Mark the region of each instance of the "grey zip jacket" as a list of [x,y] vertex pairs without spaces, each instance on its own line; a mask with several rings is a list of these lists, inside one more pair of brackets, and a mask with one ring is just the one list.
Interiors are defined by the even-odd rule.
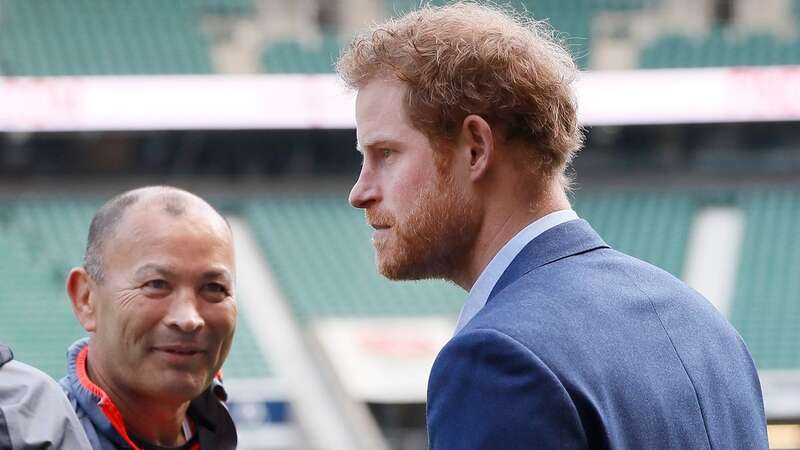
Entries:
[[56,449],[63,450],[87,450],[91,448],[85,433],[77,417],[61,387],[51,378],[39,370],[13,359],[13,354],[7,346],[0,344],[0,450]]

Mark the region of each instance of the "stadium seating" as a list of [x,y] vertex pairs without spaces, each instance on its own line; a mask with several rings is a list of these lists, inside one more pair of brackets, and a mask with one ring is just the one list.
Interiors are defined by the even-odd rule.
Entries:
[[[643,68],[670,68],[800,64],[800,39],[782,39],[774,35],[761,32],[751,32],[713,27],[704,36],[694,37],[667,31],[642,48],[639,58],[639,66]],[[581,0],[513,0],[508,3],[513,7],[537,19],[545,19],[559,32],[581,68],[590,69],[593,19],[604,13],[636,12],[657,8],[664,0],[605,0],[601,1]],[[337,45],[305,46],[290,40],[276,44],[266,52],[265,63],[269,72],[317,73],[321,71],[330,71],[330,61],[338,52]],[[412,0],[384,0],[386,15],[397,15],[415,8],[420,3]],[[449,3],[440,0],[431,2],[436,5]],[[308,58],[319,58],[319,63],[309,62]]]
[[800,191],[796,188],[765,188],[740,192],[737,200],[745,215],[745,235],[741,250],[740,262],[731,319],[747,343],[756,360],[758,367],[764,369],[784,369],[800,367],[800,316],[800,241],[797,237],[800,230]]
[[566,2],[557,0],[527,0],[522,3],[520,9],[527,12],[527,14],[538,20],[546,20],[551,26],[557,30],[580,67],[586,69],[589,65],[589,53],[591,46],[591,22],[594,9],[591,0],[574,0]]
[[[90,75],[211,73],[212,69],[207,39],[200,28],[203,11],[230,12],[234,10],[233,6],[220,9],[224,2],[208,0],[173,1],[143,0],[135,2],[92,0],[76,0],[68,2],[55,2],[40,0],[7,0],[0,3],[0,73],[15,75]],[[241,6],[241,0],[232,4]]]
[[[0,294],[0,340],[10,345],[19,359],[27,362],[58,378],[66,372],[66,350],[71,342],[86,334],[72,314],[65,291],[65,278],[70,268],[81,263],[89,222],[100,201],[96,199],[66,200],[58,199],[31,199],[23,201],[3,201],[0,205],[0,281],[4,286],[21,287],[16,291],[3,290]],[[270,367],[255,342],[253,336],[240,311],[240,319],[231,353],[224,367],[226,377],[261,377],[271,375]]]
[[304,73],[311,74],[332,72],[340,51],[340,45],[335,35],[324,34],[317,43],[305,45],[297,40],[286,39],[276,42],[266,48],[263,58],[263,63],[266,71],[270,73]]
[[690,191],[649,191],[616,191],[583,193],[579,191],[576,195],[574,207],[580,216],[588,220],[609,245],[621,251],[632,255],[663,268],[679,278],[682,274],[688,237],[697,201],[696,196]]
[[52,376],[59,377],[66,372],[66,349],[71,342],[84,334],[82,329],[72,314],[64,288],[66,274],[71,264],[79,264],[82,253],[81,245],[88,227],[87,204],[68,201],[41,200],[28,202],[6,202],[2,205],[3,217],[0,246],[0,278],[4,285],[16,287],[15,291],[4,290],[0,295],[0,340],[10,345],[18,358],[40,368]]
[[669,68],[740,66],[765,65],[788,65],[800,63],[800,39],[782,40],[773,35],[764,33],[752,33],[738,34],[715,27],[699,40],[677,34],[667,34],[660,37],[642,50],[640,57],[640,67],[645,68]]
[[[208,30],[204,21],[209,18],[244,17],[256,14],[255,3],[262,0],[194,0],[174,1],[142,0],[133,4],[117,0],[76,0],[68,2],[49,2],[45,0],[0,0],[0,74],[33,75],[205,74],[214,72]],[[667,25],[652,38],[627,37],[639,53],[639,67],[648,68],[800,64],[800,38],[731,26],[712,26],[705,33],[688,35]],[[623,15],[635,23],[636,18],[657,10],[666,0],[510,0],[509,5],[537,19],[545,19],[558,30],[581,68],[591,68],[590,59],[593,49],[593,31],[597,31],[598,18],[611,14]],[[269,73],[327,73],[333,71],[333,63],[342,44],[349,36],[332,34],[326,30],[316,30],[322,34],[318,42],[296,39],[289,36],[277,41],[264,40],[261,52],[262,71]],[[383,0],[384,15],[396,15],[419,6],[416,0]],[[800,21],[800,8],[796,0],[787,11]],[[435,0],[432,4],[446,4],[446,0]]]

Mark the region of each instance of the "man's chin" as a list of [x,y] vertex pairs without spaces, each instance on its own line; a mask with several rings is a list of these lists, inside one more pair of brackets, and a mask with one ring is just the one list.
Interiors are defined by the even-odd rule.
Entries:
[[159,377],[157,390],[159,396],[182,402],[189,401],[200,395],[209,385],[207,377],[196,374],[182,373],[173,371],[173,373],[165,373]]
[[394,281],[398,281],[405,280],[404,274],[407,272],[406,267],[398,261],[397,254],[389,249],[386,245],[376,247],[375,262],[378,272],[387,279]]
[[409,281],[414,279],[407,275],[403,272],[399,270],[395,267],[387,267],[378,265],[378,269],[379,273],[384,277],[392,281]]
[[405,268],[392,261],[387,261],[384,259],[382,259],[380,255],[377,255],[376,260],[377,269],[380,274],[386,278],[393,281],[399,281],[407,279],[404,275],[406,271],[402,269]]
[[408,281],[428,279],[437,277],[433,274],[423,271],[424,265],[413,261],[399,261],[395,259],[382,258],[379,254],[376,259],[377,269],[380,274],[386,278],[393,281]]

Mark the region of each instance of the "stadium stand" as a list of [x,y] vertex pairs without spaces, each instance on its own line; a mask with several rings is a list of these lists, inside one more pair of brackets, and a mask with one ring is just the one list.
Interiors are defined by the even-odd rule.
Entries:
[[782,40],[773,34],[761,33],[737,34],[715,27],[699,39],[693,39],[689,36],[677,34],[668,34],[660,37],[642,50],[640,64],[641,68],[671,68],[773,65],[787,65],[800,63],[800,40]]
[[[658,16],[663,8],[669,6],[671,0],[604,0],[600,1],[582,0],[514,0],[507,3],[516,9],[539,20],[545,20],[559,32],[581,68],[586,69],[593,68],[593,53],[596,49],[593,36],[603,29],[604,21],[609,16],[613,18],[612,23],[623,23],[609,31],[615,39],[619,39],[636,51],[635,62],[639,68],[676,68],[797,64],[800,60],[800,39],[747,28],[733,24],[714,25],[715,17],[707,17],[706,22],[712,23],[703,30],[690,32],[680,30],[681,26],[668,23],[656,28],[655,35],[638,33],[634,27],[650,28],[654,17]],[[285,73],[288,66],[294,73],[314,73],[331,70],[330,55],[339,53],[336,45],[311,46],[276,42],[274,49],[268,49],[265,59],[267,72]],[[397,15],[416,7],[419,2],[407,0],[384,0],[385,15]],[[275,53],[289,49],[295,52],[300,60],[315,56],[321,60],[318,64],[304,62],[281,64],[274,61]],[[798,1],[785,12],[800,22]],[[430,2],[435,5],[448,2],[439,0]],[[286,56],[280,56],[282,61],[292,61]]]
[[[213,41],[219,38],[207,19],[255,16],[260,2],[251,0],[191,0],[176,2],[144,0],[133,5],[119,1],[77,0],[68,4],[41,0],[0,0],[0,73],[11,75],[84,75],[207,74],[222,70],[214,60]],[[712,16],[702,18],[703,26],[695,30],[676,23],[654,21],[664,10],[674,6],[675,0],[515,0],[508,3],[514,8],[538,19],[545,19],[558,30],[582,68],[596,68],[601,55],[609,61],[603,61],[602,68],[634,68],[673,68],[800,64],[800,38],[797,34],[756,28],[732,22],[720,23]],[[327,23],[313,25],[302,40],[288,32],[272,36],[270,29],[263,29],[252,51],[260,51],[260,71],[267,73],[325,73],[333,71],[333,61],[349,36],[346,30],[331,29]],[[419,2],[406,0],[384,0],[384,15],[395,15],[415,7]],[[626,48],[633,56],[617,61],[604,50],[609,46]],[[800,23],[800,7],[796,1],[787,4],[785,14]],[[228,30],[221,35],[228,36],[236,26],[234,22]],[[431,4],[447,3],[439,0]]]
[[528,0],[521,4],[518,8],[539,20],[545,19],[561,34],[573,56],[581,68],[587,68],[589,64],[588,54],[591,47],[591,26],[593,9],[591,0],[578,0],[567,2],[562,2],[558,0],[548,0],[544,1]]
[[[62,377],[66,370],[66,349],[74,340],[83,335],[83,330],[73,316],[64,289],[65,278],[71,262],[77,264],[82,254],[80,243],[88,227],[88,218],[92,217],[86,205],[79,202],[43,200],[25,203],[5,201],[3,207],[0,260],[0,274],[4,283],[16,288],[12,290],[4,290],[0,297],[0,338],[13,346],[19,358],[39,368],[54,377]],[[77,234],[75,230],[82,229],[82,233]]]
[[163,2],[156,0],[145,0],[134,3],[115,1],[79,0],[67,3],[38,0],[27,1],[5,0],[0,3],[0,74],[38,76],[47,75],[120,75],[212,73],[212,68],[207,39],[200,28],[203,12],[207,10],[219,13],[235,11],[240,2],[233,2],[233,6],[225,6],[225,2],[200,1]]
[[580,216],[587,219],[612,247],[656,265],[678,277],[682,275],[688,237],[697,200],[690,190],[676,191],[638,191],[578,192],[573,206]]
[[305,73],[310,74],[331,72],[340,51],[340,44],[336,35],[324,34],[314,45],[305,45],[298,40],[286,39],[273,43],[264,51],[263,63],[266,70],[271,73]]
[[[65,291],[65,278],[70,268],[81,263],[89,222],[100,201],[96,199],[30,199],[26,200],[6,200],[0,203],[0,282],[15,289],[0,292],[0,339],[13,347],[18,357],[57,378],[64,375],[66,368],[66,349],[75,340],[85,334],[72,313]],[[272,370],[255,342],[252,333],[240,310],[240,319],[231,353],[224,367],[226,378],[248,378],[272,376]]]
[[742,245],[740,261],[731,319],[747,343],[759,367],[763,369],[795,369],[800,367],[800,348],[797,344],[800,340],[800,303],[796,300],[800,295],[800,279],[797,275],[800,270],[800,241],[796,238],[800,225],[800,190],[793,188],[763,188],[738,192],[737,202],[745,214],[745,236]]

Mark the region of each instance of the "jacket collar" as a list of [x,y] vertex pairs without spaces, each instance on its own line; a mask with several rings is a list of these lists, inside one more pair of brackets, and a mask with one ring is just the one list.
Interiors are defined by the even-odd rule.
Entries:
[[[80,408],[86,413],[96,430],[114,443],[117,448],[125,448],[138,449],[127,432],[121,415],[109,396],[89,379],[86,369],[86,359],[88,352],[88,337],[75,342],[68,351],[68,374],[66,381]],[[202,394],[191,401],[189,409],[190,416],[196,421],[201,448],[235,449],[237,442],[237,438],[234,423],[224,403],[228,396],[222,384],[220,371],[209,386]]]
[[68,351],[68,384],[80,408],[84,411],[96,430],[107,439],[113,442],[116,448],[128,448],[137,449],[138,447],[133,443],[125,430],[124,422],[117,408],[105,392],[88,378],[86,363],[89,339],[84,337],[71,345]]
[[579,219],[560,224],[546,231],[527,244],[512,261],[495,285],[488,298],[487,302],[508,286],[526,274],[538,268],[558,260],[574,255],[596,249],[609,247],[584,219]]

